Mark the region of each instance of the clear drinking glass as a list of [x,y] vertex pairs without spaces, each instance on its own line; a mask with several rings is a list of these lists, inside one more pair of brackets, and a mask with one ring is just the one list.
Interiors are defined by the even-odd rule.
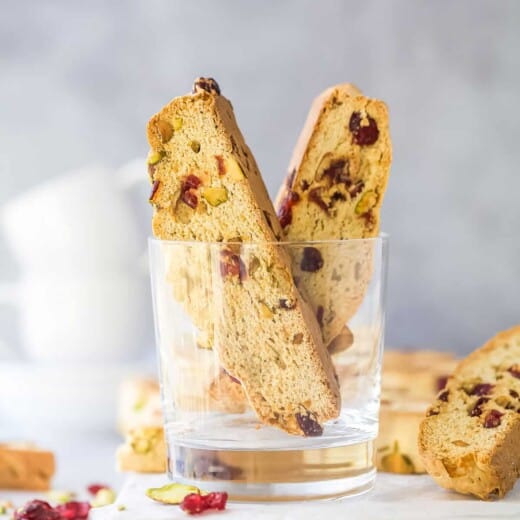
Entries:
[[[149,240],[155,321],[170,478],[195,485],[207,491],[226,490],[234,500],[298,500],[353,495],[370,489],[375,479],[374,443],[378,430],[381,361],[383,345],[388,237],[382,235],[376,238],[296,243],[213,243]],[[251,330],[251,334],[241,334],[237,348],[246,341],[253,343],[280,325],[276,316],[293,310],[286,301],[276,299],[277,276],[284,276],[272,262],[274,257],[285,260],[300,294],[312,311],[309,321],[318,321],[323,342],[330,353],[340,390],[341,404],[339,416],[324,423],[322,435],[305,436],[292,434],[261,422],[249,402],[242,383],[222,366],[221,357],[230,331]],[[299,347],[297,334],[285,344],[273,344],[272,355],[265,363],[282,363],[282,370],[298,370],[293,366],[286,368],[283,353]],[[273,284],[274,304],[270,296],[269,284]],[[261,272],[270,276],[267,286]],[[258,291],[267,291],[259,302]]]

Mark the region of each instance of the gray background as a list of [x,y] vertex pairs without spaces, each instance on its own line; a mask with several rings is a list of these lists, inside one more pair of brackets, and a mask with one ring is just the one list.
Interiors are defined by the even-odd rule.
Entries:
[[[498,330],[520,322],[520,144],[520,1],[338,1],[215,0],[179,1],[25,1],[0,2],[0,155],[8,160],[11,169],[1,168],[0,204],[34,184],[72,168],[95,162],[117,166],[147,152],[143,128],[148,117],[170,98],[188,90],[195,75],[214,75],[234,105],[241,127],[258,160],[272,195],[277,191],[311,99],[327,85],[344,81],[356,82],[368,95],[383,98],[390,106],[395,158],[383,213],[383,227],[391,236],[387,340],[393,346],[434,346],[463,353],[479,345]],[[18,272],[0,236],[0,279],[14,279]],[[12,311],[0,307],[0,337],[17,342]],[[150,212],[143,197],[136,199],[136,209],[146,223]]]

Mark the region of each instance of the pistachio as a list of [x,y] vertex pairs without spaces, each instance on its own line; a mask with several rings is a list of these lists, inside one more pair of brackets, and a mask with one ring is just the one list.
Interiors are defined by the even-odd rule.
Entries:
[[165,151],[156,151],[150,150],[150,151],[147,158],[147,164],[150,165],[154,165],[158,163],[165,155]]
[[109,505],[115,502],[116,498],[116,494],[112,489],[108,488],[101,488],[96,494],[94,498],[91,502],[91,507],[101,507]]
[[149,452],[151,450],[152,444],[150,439],[140,438],[135,438],[131,443],[131,447],[134,452],[140,454],[145,454]]
[[203,198],[212,206],[215,207],[220,205],[228,200],[228,193],[225,187],[209,187],[205,188],[202,194]]
[[146,496],[154,500],[165,504],[169,504],[173,505],[180,504],[187,495],[192,493],[201,494],[201,490],[197,487],[174,482],[174,483],[167,484],[159,488],[150,488],[146,490]]
[[73,500],[76,495],[73,491],[57,490],[50,490],[47,494],[47,496],[51,502],[54,502],[59,504],[63,504]]
[[173,127],[175,131],[177,131],[181,129],[183,125],[183,119],[179,117],[175,117],[173,121]]
[[174,132],[174,128],[169,122],[158,119],[156,125],[156,127],[159,133],[162,143],[166,143],[170,141],[172,137]]
[[373,208],[378,203],[378,197],[374,190],[368,190],[362,197],[357,204],[355,210],[356,215],[361,215],[365,214]]
[[260,302],[259,309],[260,309],[260,313],[262,317],[268,319],[272,319],[274,315],[270,308],[264,302]]
[[196,153],[199,153],[201,147],[199,142],[195,140],[193,140],[190,142],[190,146],[192,150]]
[[231,156],[224,158],[225,170],[233,180],[237,181],[242,180],[245,176],[241,167],[235,159]]

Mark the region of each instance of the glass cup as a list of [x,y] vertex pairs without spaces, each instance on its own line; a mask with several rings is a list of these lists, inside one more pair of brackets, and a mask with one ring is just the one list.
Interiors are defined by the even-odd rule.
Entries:
[[[214,243],[149,240],[156,334],[170,478],[193,485],[207,491],[227,490],[233,500],[296,500],[337,497],[361,493],[371,488],[375,480],[374,442],[378,432],[381,357],[383,347],[388,237],[381,235],[375,238],[308,242],[250,243]],[[301,335],[287,332],[287,312],[298,312],[295,307],[308,309],[304,322],[314,333],[314,349],[324,351],[325,365],[331,359],[342,402],[333,417],[309,431],[289,432],[259,419],[256,402],[248,398],[252,382],[237,376],[235,359],[255,367],[255,378],[285,394],[291,393],[289,380],[298,380],[300,367],[294,364],[291,354],[300,347]],[[302,303],[289,302],[280,291],[287,290],[287,283]],[[294,402],[295,408],[313,406],[306,402]],[[317,382],[307,376],[305,385],[311,387]]]

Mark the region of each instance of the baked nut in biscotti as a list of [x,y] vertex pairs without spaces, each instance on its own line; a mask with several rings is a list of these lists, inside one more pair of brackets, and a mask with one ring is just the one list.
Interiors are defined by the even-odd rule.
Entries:
[[164,436],[164,432],[162,427],[138,427],[126,433],[125,443],[118,447],[116,453],[116,462],[118,470],[124,472],[129,471],[143,473],[164,473],[167,468],[167,451]]
[[444,390],[439,393],[436,401],[421,424],[419,438],[419,450],[427,471],[441,486],[461,493],[472,494],[482,499],[501,498],[513,487],[520,474],[520,325],[499,334],[460,363]]
[[[290,162],[287,178],[278,195],[275,206],[286,239],[292,241],[309,241],[351,239],[375,237],[379,232],[380,210],[388,179],[391,160],[391,146],[386,105],[381,101],[365,97],[357,88],[349,84],[342,84],[327,89],[314,101]],[[371,245],[355,242],[332,248],[318,245],[305,247],[294,261],[294,274],[308,294],[315,311],[321,318],[324,343],[328,344],[355,313],[362,301],[372,274]]]
[[198,78],[192,94],[174,99],[149,121],[147,135],[152,149],[149,170],[153,187],[150,199],[154,207],[153,230],[156,237],[166,240],[225,242],[223,246],[210,247],[209,262],[200,261],[201,268],[213,274],[212,287],[220,298],[214,324],[215,342],[221,364],[227,372],[240,381],[254,410],[262,421],[295,434],[320,435],[324,421],[337,417],[340,404],[339,390],[330,358],[322,342],[318,324],[310,307],[305,303],[293,282],[290,259],[283,248],[275,243],[282,233],[256,163],[237,126],[230,102],[220,94],[220,89],[214,80]]

